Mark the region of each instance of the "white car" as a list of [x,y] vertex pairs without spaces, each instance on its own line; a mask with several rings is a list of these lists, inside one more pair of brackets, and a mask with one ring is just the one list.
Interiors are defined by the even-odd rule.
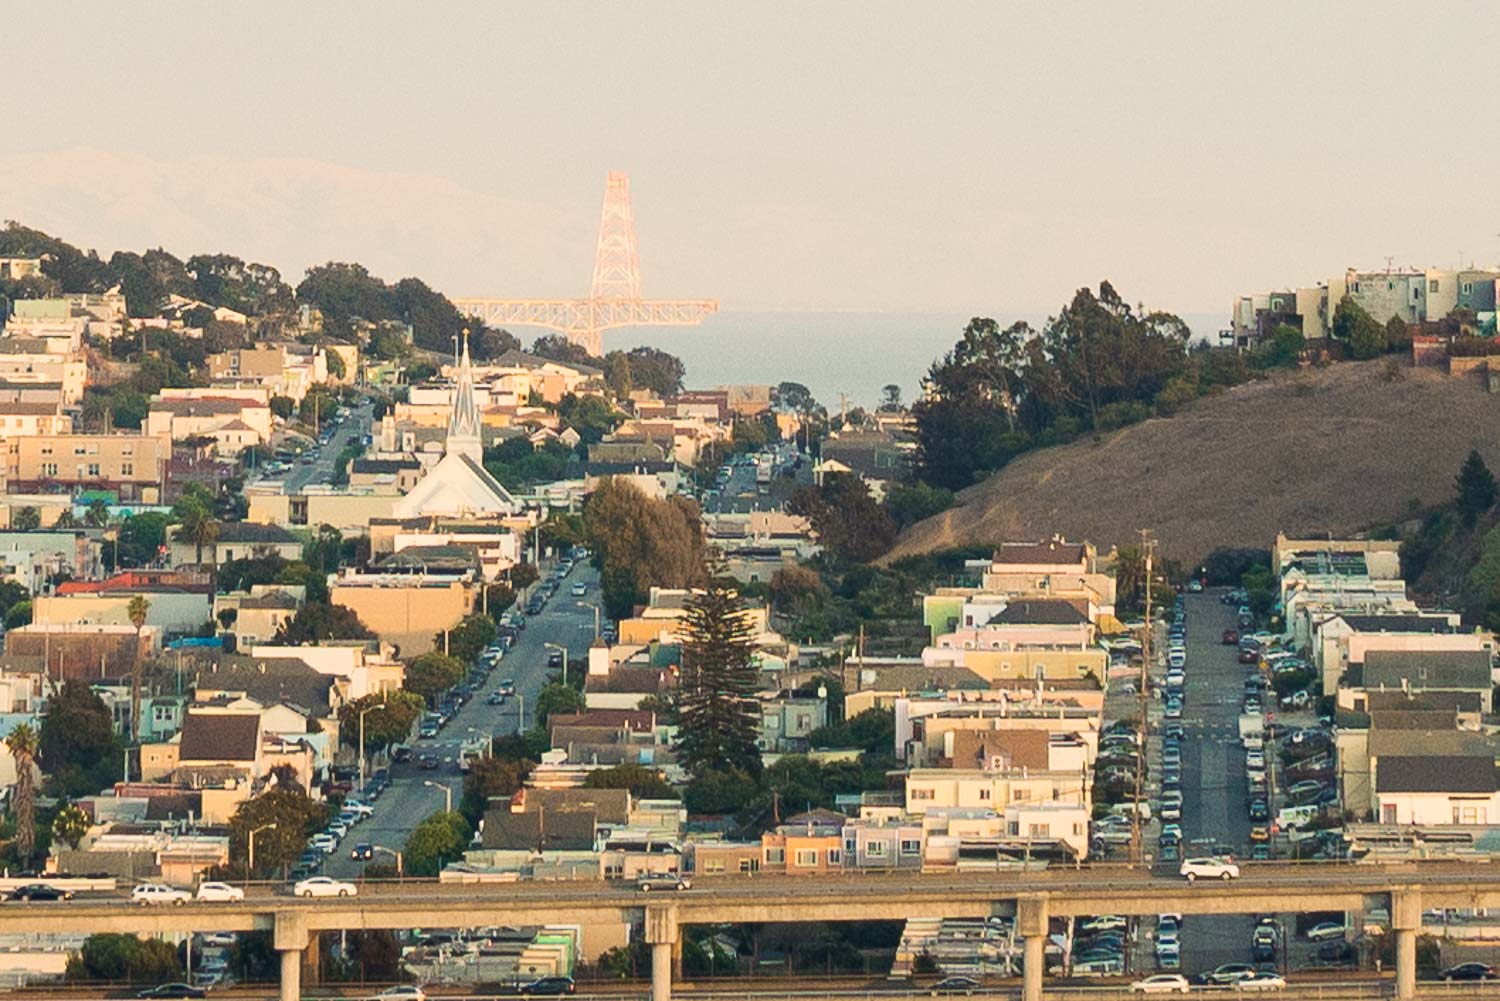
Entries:
[[155,883],[137,885],[131,892],[131,901],[142,906],[157,904],[183,905],[192,900],[192,896],[188,891],[175,888],[165,884]]
[[1226,881],[1239,877],[1240,871],[1239,866],[1230,861],[1211,857],[1185,858],[1179,867],[1179,873],[1191,883],[1200,878],[1220,879]]
[[1265,991],[1282,990],[1286,988],[1288,982],[1281,976],[1274,973],[1262,971],[1239,980],[1234,985],[1235,991]]
[[1325,922],[1313,926],[1306,931],[1306,938],[1310,941],[1316,942],[1329,941],[1344,938],[1347,933],[1345,926],[1334,922]]
[[316,876],[297,882],[293,888],[293,895],[301,897],[345,897],[357,895],[357,886],[351,883],[336,880],[326,876]]
[[1157,974],[1131,983],[1131,992],[1136,993],[1171,993],[1175,992],[1188,993],[1191,989],[1191,985],[1188,979],[1180,974]]
[[371,996],[369,1001],[426,1001],[427,997],[424,991],[414,985],[397,985],[381,991]]
[[196,899],[200,901],[221,902],[234,902],[243,901],[245,896],[243,889],[223,882],[209,881],[200,884],[196,894]]
[[343,811],[359,815],[361,817],[366,818],[372,816],[374,812],[374,807],[359,800],[349,799],[343,802],[342,807]]
[[331,854],[337,849],[337,840],[333,835],[326,833],[320,833],[313,836],[310,841],[312,847],[327,854]]

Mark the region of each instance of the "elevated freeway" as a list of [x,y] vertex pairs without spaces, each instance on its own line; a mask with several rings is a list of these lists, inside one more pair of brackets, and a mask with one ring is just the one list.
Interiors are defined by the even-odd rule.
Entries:
[[122,896],[86,895],[64,903],[13,903],[0,908],[0,933],[33,933],[269,931],[281,956],[281,996],[286,1001],[300,997],[300,957],[317,932],[337,930],[558,924],[567,921],[618,921],[643,925],[652,951],[652,1001],[670,1000],[673,959],[684,924],[806,922],[1013,915],[1024,946],[1023,998],[1028,1001],[1041,999],[1048,920],[1053,916],[1270,913],[1388,908],[1397,944],[1396,997],[1403,1001],[1416,997],[1416,937],[1424,908],[1500,908],[1500,864],[1443,861],[1372,865],[1271,863],[1247,866],[1241,879],[1194,884],[1145,869],[1103,865],[1022,872],[813,876],[733,876],[701,878],[690,891],[645,894],[630,884],[599,882],[442,883],[430,881],[364,884],[357,896],[307,899],[291,897],[282,888],[251,886],[242,902],[137,908]]

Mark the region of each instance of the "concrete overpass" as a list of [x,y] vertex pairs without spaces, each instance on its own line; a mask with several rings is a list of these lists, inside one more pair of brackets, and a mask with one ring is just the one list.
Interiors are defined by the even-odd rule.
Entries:
[[1408,1001],[1416,996],[1416,940],[1424,908],[1500,908],[1500,866],[1479,862],[1423,862],[1374,865],[1269,863],[1247,867],[1240,880],[1195,884],[1144,869],[1105,865],[1026,872],[905,873],[794,877],[766,875],[703,877],[687,892],[648,894],[629,884],[593,882],[445,883],[417,881],[366,884],[357,897],[298,899],[270,887],[250,887],[244,902],[137,908],[122,896],[83,898],[64,903],[8,904],[0,910],[0,933],[113,932],[160,934],[211,931],[269,931],[281,958],[281,998],[290,1001],[300,996],[301,956],[319,931],[549,924],[566,918],[643,924],[652,952],[652,1001],[670,1001],[673,965],[683,925],[713,923],[815,922],[1013,915],[1024,947],[1023,998],[1041,1001],[1049,918],[1056,916],[1269,913],[1388,908],[1396,938],[1397,998]]

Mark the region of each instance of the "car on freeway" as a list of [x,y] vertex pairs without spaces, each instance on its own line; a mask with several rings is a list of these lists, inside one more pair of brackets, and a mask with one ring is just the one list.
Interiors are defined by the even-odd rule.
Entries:
[[207,996],[206,989],[179,982],[161,984],[138,992],[134,997],[144,999],[180,999],[203,998]]
[[373,859],[374,855],[374,849],[372,844],[364,842],[356,844],[350,851],[350,859],[354,861],[367,861]]
[[234,902],[243,901],[245,896],[243,889],[220,881],[207,881],[200,884],[196,892],[195,899],[204,902]]
[[188,903],[193,897],[187,891],[159,883],[146,883],[135,886],[131,893],[130,900],[140,906],[165,904],[180,905]]
[[427,995],[421,988],[415,985],[397,985],[381,991],[369,997],[368,1001],[426,1001]]
[[1133,993],[1188,993],[1191,989],[1191,985],[1187,978],[1180,974],[1168,973],[1145,977],[1132,983],[1130,988]]
[[1335,922],[1322,922],[1307,929],[1305,933],[1307,940],[1314,942],[1320,942],[1331,941],[1345,938],[1347,930],[1343,924]]
[[355,884],[337,880],[327,876],[316,876],[297,882],[292,889],[293,895],[301,897],[345,897],[357,895],[358,889]]
[[1500,976],[1494,967],[1478,962],[1467,962],[1447,968],[1440,973],[1440,978],[1445,981],[1484,981],[1493,980]]
[[981,985],[979,981],[965,976],[952,976],[939,981],[931,985],[928,989],[931,996],[939,996],[972,995]]
[[691,888],[691,881],[689,877],[674,873],[645,873],[636,878],[636,888],[643,893],[655,890],[685,890]]
[[523,984],[519,989],[519,993],[523,995],[538,996],[555,996],[570,995],[576,993],[576,986],[572,978],[567,976],[548,976]]
[[6,899],[14,901],[38,902],[45,901],[63,901],[72,899],[74,895],[72,891],[63,890],[45,883],[35,883],[21,886],[7,893]]
[[1287,985],[1285,978],[1274,972],[1266,970],[1260,970],[1235,982],[1233,986],[1236,991],[1272,991],[1285,989]]
[[1191,883],[1201,878],[1210,879],[1218,879],[1226,881],[1239,877],[1240,870],[1238,865],[1229,860],[1212,857],[1186,858],[1179,867],[1179,873]]
[[1239,981],[1255,975],[1258,971],[1253,965],[1245,963],[1222,964],[1211,971],[1203,973],[1200,979],[1205,985],[1233,985]]

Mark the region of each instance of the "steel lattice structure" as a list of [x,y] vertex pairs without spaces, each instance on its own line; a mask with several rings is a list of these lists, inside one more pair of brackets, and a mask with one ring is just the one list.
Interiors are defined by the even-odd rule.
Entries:
[[622,172],[609,172],[602,211],[590,295],[579,299],[464,298],[453,300],[456,308],[493,326],[536,326],[558,331],[596,357],[603,355],[602,332],[626,326],[692,326],[718,310],[718,300],[643,299],[640,292],[640,269],[630,201],[628,175]]

